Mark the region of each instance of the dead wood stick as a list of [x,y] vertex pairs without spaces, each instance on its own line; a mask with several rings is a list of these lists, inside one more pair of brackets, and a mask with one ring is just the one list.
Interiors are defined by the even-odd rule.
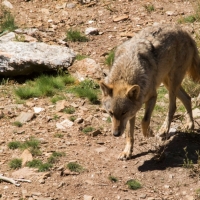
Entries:
[[14,184],[16,186],[20,186],[19,182],[18,184],[17,181],[16,181],[12,178],[10,178],[3,176],[0,174],[0,180],[1,180]]

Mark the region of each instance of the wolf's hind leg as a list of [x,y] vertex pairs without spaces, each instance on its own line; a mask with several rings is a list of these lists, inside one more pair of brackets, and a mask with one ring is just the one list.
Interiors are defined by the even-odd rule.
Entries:
[[156,101],[157,97],[157,95],[155,91],[155,95],[150,98],[145,104],[145,111],[144,118],[142,120],[142,129],[144,137],[149,137],[153,136],[153,133],[149,126],[152,113],[155,106]]
[[131,130],[127,131],[126,136],[126,145],[123,152],[119,154],[118,159],[123,160],[130,159],[132,155],[134,140],[134,133],[135,121],[135,117],[131,118],[129,121],[130,125],[130,129]]
[[180,88],[176,87],[176,84],[171,83],[173,82],[170,82],[169,86],[167,81],[166,80],[164,83],[167,88],[169,92],[169,108],[167,116],[162,126],[161,127],[158,132],[158,136],[162,137],[166,137],[169,131],[169,130],[171,123],[172,120],[175,112],[176,110],[176,100],[177,90]]
[[185,128],[188,129],[194,129],[194,122],[192,114],[191,98],[189,95],[188,95],[182,87],[182,85],[179,90],[177,92],[177,96],[181,101],[185,107],[187,111],[186,116],[186,124]]

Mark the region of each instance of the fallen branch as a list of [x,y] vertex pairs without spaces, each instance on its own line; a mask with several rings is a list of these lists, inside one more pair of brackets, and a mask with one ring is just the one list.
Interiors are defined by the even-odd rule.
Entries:
[[0,174],[0,180],[1,180],[14,184],[14,185],[19,187],[21,185],[19,183],[12,178],[9,178],[4,176]]

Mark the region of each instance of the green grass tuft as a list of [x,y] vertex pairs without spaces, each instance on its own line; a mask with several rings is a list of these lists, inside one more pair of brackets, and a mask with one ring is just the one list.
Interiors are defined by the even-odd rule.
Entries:
[[153,4],[150,4],[142,6],[145,8],[148,13],[150,13],[154,11],[155,11],[154,5]]
[[9,149],[13,149],[12,150],[20,148],[21,144],[21,142],[17,141],[11,141],[13,142],[9,142],[8,145]]
[[86,37],[87,36],[81,34],[80,31],[76,30],[69,29],[71,30],[67,31],[66,35],[66,39],[65,39],[66,41],[79,42],[86,42],[90,40]]
[[140,189],[142,186],[141,185],[137,180],[131,179],[132,180],[128,180],[126,184],[127,184],[129,189],[134,190]]
[[105,64],[109,66],[110,68],[113,64],[115,54],[115,50],[111,50],[105,60]]
[[56,138],[63,138],[65,136],[61,133],[55,133],[54,136]]
[[73,162],[71,162],[67,164],[67,168],[71,171],[75,172],[79,172],[79,173],[84,171],[83,167],[77,163]]
[[111,175],[107,178],[112,182],[117,182],[119,180],[114,176]]
[[75,93],[77,96],[82,98],[85,97],[92,103],[94,104],[98,104],[99,103],[98,98],[98,93],[100,92],[99,87],[99,85],[92,80],[88,79],[85,80],[81,82],[76,86],[72,87],[68,90],[68,92]]
[[52,97],[51,100],[51,101],[54,105],[57,101],[64,100],[66,98],[64,96],[56,95]]
[[67,107],[62,111],[65,113],[69,114],[73,114],[75,112],[75,108],[71,106]]
[[24,125],[20,122],[18,121],[14,121],[16,122],[13,122],[13,125],[18,127],[22,127]]
[[50,167],[51,169],[53,165],[50,163],[43,163],[38,167],[38,171],[41,172],[49,171],[50,169]]
[[8,10],[0,8],[3,10],[1,11],[3,11],[1,16],[0,17],[0,33],[4,32],[5,31],[14,31],[17,27],[15,23],[14,17]]
[[85,133],[88,133],[93,131],[96,130],[92,127],[88,126],[88,127],[83,128],[83,130],[81,130]]
[[76,60],[78,60],[79,61],[84,59],[88,57],[89,56],[78,54],[76,56]]
[[17,169],[21,168],[22,164],[22,159],[14,158],[16,159],[12,159],[9,163],[9,167],[12,169]]
[[26,166],[30,167],[31,168],[38,168],[42,163],[42,161],[37,159],[33,159],[32,161],[27,162]]
[[26,99],[34,97],[41,97],[48,96],[52,96],[56,94],[56,91],[64,89],[66,84],[71,84],[75,82],[74,78],[68,75],[51,76],[45,75],[41,75],[41,76],[37,78],[33,81],[27,81],[25,86],[22,86],[14,90],[15,93],[18,97],[22,99]]

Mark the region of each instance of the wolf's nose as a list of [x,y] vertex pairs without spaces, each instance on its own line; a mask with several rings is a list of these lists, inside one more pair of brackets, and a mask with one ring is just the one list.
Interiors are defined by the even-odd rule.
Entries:
[[121,134],[121,132],[117,130],[118,131],[114,131],[113,134],[115,137],[119,137]]

